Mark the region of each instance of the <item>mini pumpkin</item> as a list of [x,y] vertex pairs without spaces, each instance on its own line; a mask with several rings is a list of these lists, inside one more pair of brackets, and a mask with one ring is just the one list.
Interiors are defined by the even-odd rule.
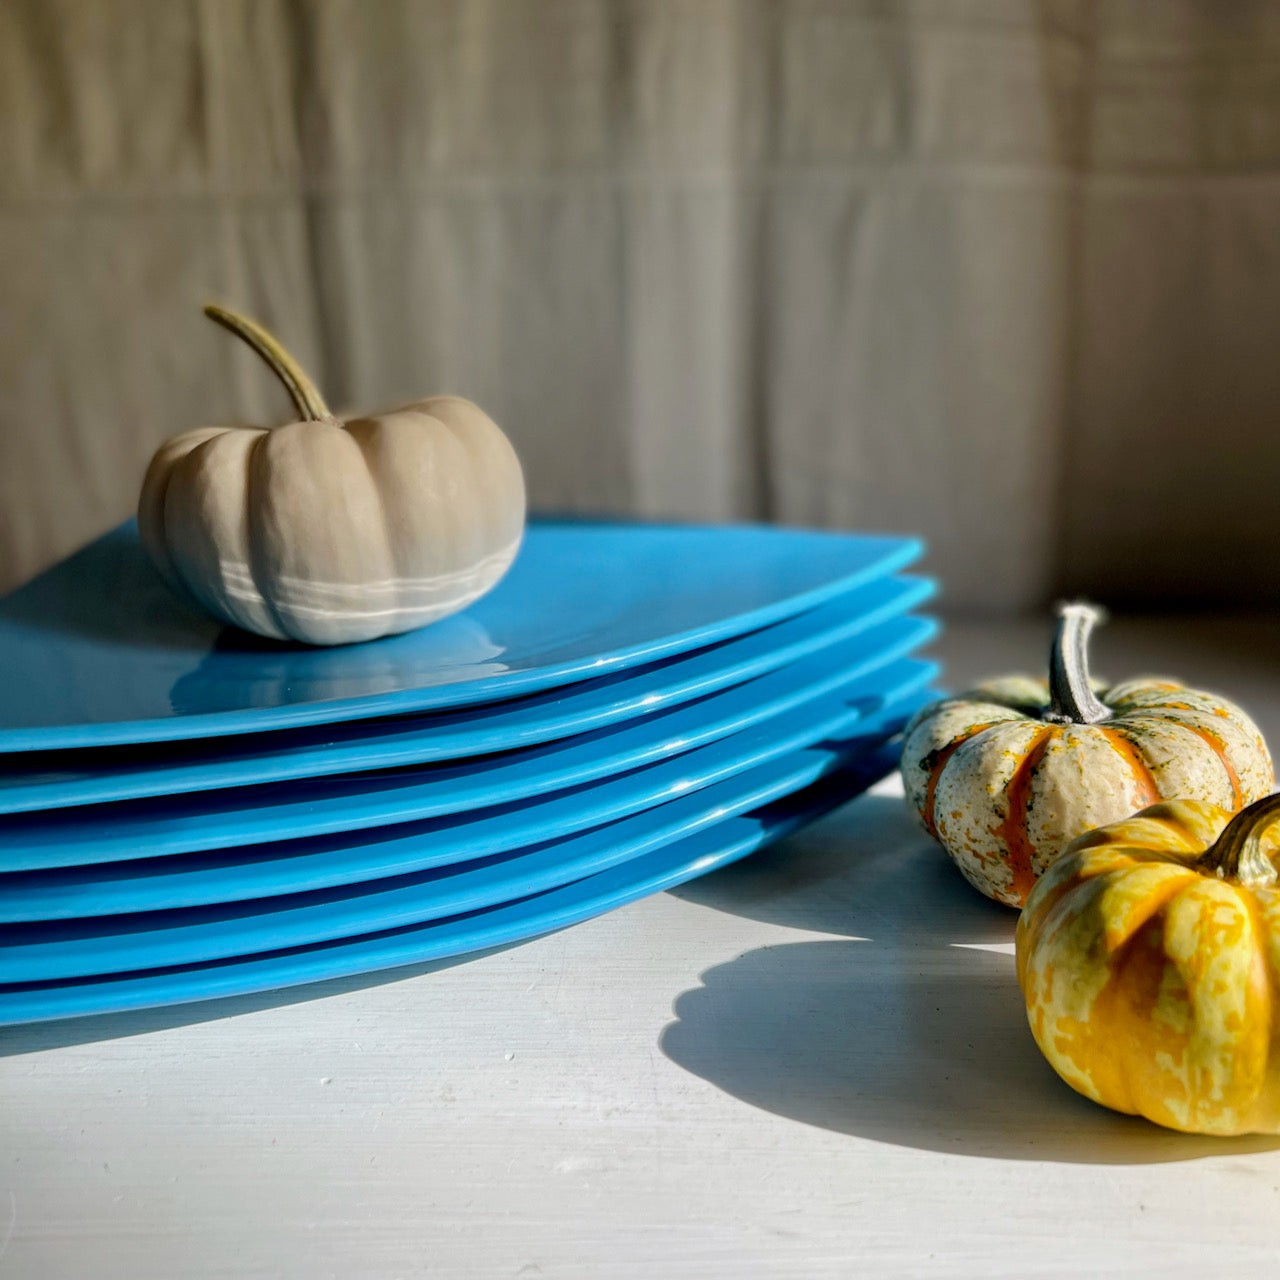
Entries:
[[973,885],[991,898],[1020,908],[1045,867],[1071,839],[1167,797],[1203,800],[1234,811],[1269,793],[1274,785],[1273,763],[1255,723],[1231,701],[1163,680],[1139,679],[1095,692],[1088,675],[1086,642],[1101,613],[1087,604],[1063,606],[1052,648],[1048,682],[1015,675],[922,708],[905,730],[901,766],[908,801]]
[[218,426],[193,429],[166,441],[154,455],[143,483],[137,515],[141,542],[163,576],[215,616],[259,635],[323,645],[360,641],[419,627],[464,608],[494,585],[506,571],[520,547],[525,519],[525,489],[519,460],[504,433],[474,404],[457,396],[436,396],[379,414],[340,420],[330,413],[316,387],[272,335],[242,315],[208,306],[205,314],[249,343],[283,382],[302,420],[272,429]]
[[1280,845],[1280,794],[1257,801],[1234,817],[1218,806],[1187,800],[1167,801],[1075,840],[1036,885],[1018,922],[1016,945],[1018,974],[1034,1039],[1051,1065],[1072,1088],[1105,1106],[1184,1131],[1221,1135],[1280,1132],[1280,902],[1274,857]]

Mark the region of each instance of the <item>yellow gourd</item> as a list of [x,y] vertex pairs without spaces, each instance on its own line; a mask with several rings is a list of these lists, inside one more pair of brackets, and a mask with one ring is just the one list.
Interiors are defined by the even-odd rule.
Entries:
[[1100,615],[1088,605],[1063,607],[1052,650],[1049,681],[1015,675],[922,708],[905,730],[901,766],[908,801],[975,888],[997,900],[1020,908],[1042,871],[1071,839],[1166,797],[1181,797],[1211,802],[1233,811],[1269,793],[1274,785],[1273,763],[1255,722],[1229,700],[1166,681],[1138,679],[1095,693],[1087,673],[1087,636]]
[[339,420],[330,413],[314,384],[273,337],[252,321],[215,306],[205,313],[249,343],[285,384],[301,420],[276,428],[200,427],[170,439],[154,454],[142,486],[137,519],[142,543],[164,577],[218,618],[261,635],[323,645],[370,639],[419,627],[465,607],[493,586],[512,563],[522,540],[526,494],[519,460],[503,432],[477,406],[457,396],[437,396],[379,414]]
[[1212,804],[1170,800],[1076,839],[1041,877],[1019,920],[1016,942],[1018,974],[1034,1038],[1051,1065],[1070,1086],[1098,1103],[1179,1130],[1221,1135],[1280,1132],[1280,892],[1274,858],[1280,847],[1280,795],[1272,795],[1233,816]]

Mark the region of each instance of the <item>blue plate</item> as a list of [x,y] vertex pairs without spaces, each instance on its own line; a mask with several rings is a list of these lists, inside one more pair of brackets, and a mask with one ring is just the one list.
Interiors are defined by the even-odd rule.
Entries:
[[364,644],[318,649],[267,641],[219,625],[178,603],[146,561],[131,523],[95,542],[0,603],[0,751],[35,750],[204,737],[471,705],[535,692],[683,653],[782,620],[903,567],[922,552],[916,539],[808,532],[758,527],[693,527],[534,521],[512,569],[493,591],[462,613],[418,631]]
[[[265,847],[10,874],[0,877],[0,922],[7,924],[76,919],[207,906],[302,893],[384,879],[506,855],[512,849],[548,843],[679,799],[684,792],[675,784],[651,803],[635,808],[634,777],[596,785],[592,811],[606,814],[598,822],[582,815],[578,792],[517,806],[501,806],[466,819],[407,824],[360,837],[348,835]],[[916,706],[936,695],[923,688],[925,664],[914,664],[922,670],[902,679],[890,697],[843,733],[843,740],[864,743],[896,732]]]
[[[510,814],[550,791],[557,797],[541,806],[580,829],[662,801],[831,734],[851,729],[858,717],[937,673],[931,664],[909,659],[890,661],[878,653],[856,655],[852,668],[829,661],[823,653],[761,679],[762,691],[743,685],[615,731],[607,730],[488,759],[369,775],[272,785],[249,793],[255,803],[244,808],[238,791],[75,809],[46,816],[21,815],[0,825],[0,871],[19,871],[181,855],[341,833],[462,813],[454,822],[463,838],[477,829],[476,811],[498,809]],[[914,636],[902,635],[898,650],[914,648]],[[928,633],[929,623],[912,619],[917,635]],[[548,837],[571,829],[563,826],[540,833]],[[216,810],[200,802],[220,801]]]
[[[108,977],[0,986],[0,1025],[147,1008],[256,992],[457,956],[523,940],[577,923],[654,892],[664,890],[732,862],[837,807],[895,766],[898,744],[890,744],[841,771],[750,813],[725,819],[672,843],[580,880],[497,907],[423,924],[412,924],[351,939],[281,950],[267,955]],[[779,764],[781,772],[790,772],[790,764]]]
[[873,581],[792,618],[684,656],[506,702],[449,712],[212,739],[29,754],[8,757],[10,768],[0,768],[0,814],[216,789],[456,759],[533,745],[618,724],[741,683],[857,635],[921,602],[933,593],[928,580],[895,577]]
[[0,948],[0,984],[55,980],[181,965],[319,943],[491,908],[593,875],[692,834],[716,822],[788,795],[881,746],[892,722],[893,712],[869,719],[854,736],[797,751],[699,791],[576,836],[468,864],[360,885],[194,910],[165,911],[10,927]]

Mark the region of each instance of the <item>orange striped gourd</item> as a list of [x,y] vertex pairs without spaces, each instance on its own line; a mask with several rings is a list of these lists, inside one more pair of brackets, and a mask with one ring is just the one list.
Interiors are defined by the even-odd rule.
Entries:
[[1021,908],[1039,875],[1068,842],[1087,831],[1121,819],[1161,799],[1177,797],[1205,801],[1233,812],[1269,793],[1274,785],[1273,763],[1258,728],[1242,710],[1225,699],[1164,680],[1138,679],[1095,692],[1087,673],[1087,640],[1101,614],[1089,605],[1064,605],[1052,648],[1048,681],[1019,676],[999,679],[923,708],[906,728],[901,766],[908,800],[969,881],[990,898]]
[[1033,1036],[1047,1060],[1072,1088],[1101,1104],[1181,1131],[1225,1135],[1280,1132],[1280,895],[1274,858],[1280,845],[1280,796],[1267,797],[1234,816],[1214,805],[1182,800],[1167,801],[1075,840],[1038,881],[1018,922],[1016,946],[1018,973]]

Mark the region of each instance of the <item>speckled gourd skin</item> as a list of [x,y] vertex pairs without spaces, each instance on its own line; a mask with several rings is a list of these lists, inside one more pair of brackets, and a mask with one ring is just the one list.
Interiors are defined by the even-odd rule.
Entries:
[[[310,418],[276,428],[203,427],[165,441],[151,461],[142,488],[137,518],[143,546],[166,579],[219,618],[260,635],[323,645],[365,640],[413,629],[462,609],[492,587],[511,565],[522,541],[526,496],[520,463],[507,437],[475,404],[456,396],[436,396],[378,415],[341,420],[331,416],[310,384],[294,401]],[[263,342],[271,358],[289,359],[255,325],[233,316]]]
[[1185,797],[1235,811],[1272,791],[1273,765],[1262,735],[1249,717],[1230,701],[1162,680],[1133,680],[1100,692],[1110,716],[1099,723],[1063,723],[1045,717],[1051,700],[1048,682],[1020,676],[991,682],[922,709],[905,729],[901,771],[909,803],[973,885],[990,898],[1021,908],[1038,877],[1065,845],[1086,831],[1121,819],[1163,798]]
[[[1101,1104],[1178,1130],[1219,1135],[1280,1132],[1280,897],[1272,859],[1280,846],[1280,797],[1273,796],[1237,817],[1213,805],[1184,800],[1167,801],[1079,838],[1057,859],[1036,885],[1019,920],[1016,943],[1018,974],[1033,1036],[1049,1063],[1072,1088]],[[1252,848],[1232,870],[1210,848],[1229,824],[1253,821]]]

